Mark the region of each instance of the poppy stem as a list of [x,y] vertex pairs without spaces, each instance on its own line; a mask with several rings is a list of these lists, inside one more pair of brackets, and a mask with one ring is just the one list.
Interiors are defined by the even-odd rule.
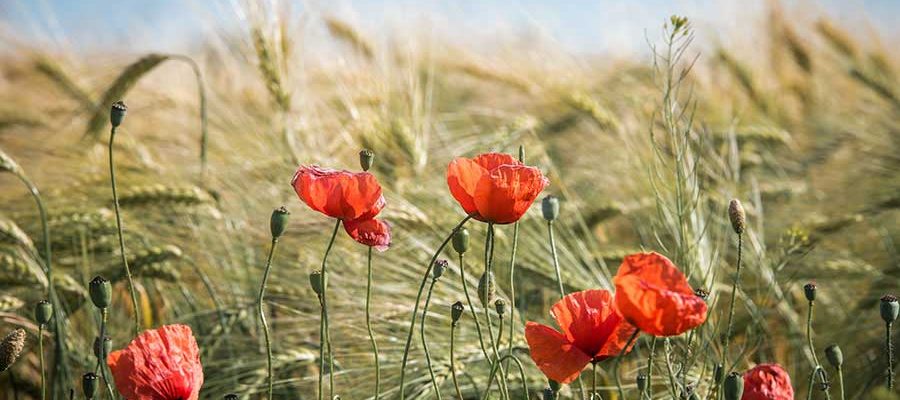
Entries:
[[40,367],[41,375],[41,398],[42,400],[46,399],[46,385],[45,374],[44,359],[43,340],[43,336],[44,324],[39,324],[39,336],[38,334],[39,350]]
[[479,318],[472,302],[467,288],[468,286],[465,277],[465,271],[464,254],[460,254],[459,259],[461,283],[463,287],[464,295],[469,306],[470,311],[474,321],[475,321],[476,331],[483,354],[490,365],[490,357],[485,344]]
[[455,364],[455,335],[456,329],[458,322],[455,321],[451,323],[450,340],[450,364],[451,374],[456,393],[459,400],[465,400],[462,394],[459,384],[456,371]]
[[107,357],[105,344],[106,330],[106,326],[108,322],[108,308],[101,308],[101,321],[99,339],[99,350],[97,356],[97,364],[96,368],[100,373],[104,381],[110,400],[115,399],[108,375],[107,369],[105,361]]
[[894,385],[893,358],[893,345],[891,340],[892,334],[892,323],[888,322],[886,325],[886,336],[885,349],[887,353],[888,358],[887,375],[887,385],[889,390],[893,390]]
[[267,355],[268,400],[273,399],[274,378],[274,374],[272,350],[269,328],[266,318],[264,308],[264,297],[267,283],[271,268],[272,261],[278,242],[278,238],[273,238],[270,247],[263,275],[257,300],[257,309],[259,318],[263,328]]
[[[515,275],[517,247],[519,232],[519,221],[515,221],[513,229],[512,247],[511,251],[509,269],[509,279],[510,293],[509,297],[510,303],[510,315],[508,339],[508,350],[507,354],[511,355],[513,354],[513,350],[515,327],[516,297],[515,286]],[[510,361],[507,360],[504,366],[509,374],[509,365]]]
[[334,384],[334,364],[329,331],[328,320],[326,296],[327,284],[327,259],[335,241],[336,236],[341,223],[339,218],[335,224],[331,237],[328,243],[323,257],[320,280],[321,293],[319,297],[321,307],[320,334],[320,366],[318,386],[319,388],[319,400],[323,400],[323,376],[325,364],[324,352],[326,347],[328,348],[330,394],[329,399],[333,398]]
[[838,366],[836,369],[838,380],[840,386],[840,390],[841,400],[845,400],[844,387],[842,371],[842,367]]
[[619,372],[619,366],[622,358],[627,350],[632,344],[640,334],[640,330],[635,329],[635,331],[628,340],[625,345],[620,351],[614,362],[613,369],[613,374],[615,378],[616,385],[619,395],[619,399],[625,399],[624,392],[621,383]]
[[[525,374],[523,365],[519,359],[513,355],[507,354],[500,358],[497,363],[494,364],[491,370],[487,384],[487,387],[490,388],[497,371],[499,369],[502,362],[507,359],[511,359],[516,364],[520,374],[520,378],[522,382],[522,388],[524,395],[523,399],[527,399],[530,398]],[[482,396],[482,400],[487,400],[490,393],[488,389]]]
[[670,355],[671,351],[670,342],[669,338],[664,338],[664,351],[667,370],[670,382],[670,388],[673,399],[678,399],[678,383],[675,378],[675,374],[672,368],[671,363],[671,357]]
[[367,274],[366,305],[366,325],[368,332],[374,357],[375,367],[375,394],[374,399],[378,400],[380,395],[380,368],[378,348],[371,322],[370,309],[371,294],[373,281],[372,274],[372,258],[373,250],[371,246],[368,249],[367,265],[368,263]]
[[591,397],[589,397],[593,400],[597,392],[597,362],[592,362],[592,384]]
[[[472,215],[466,215],[452,230],[435,252],[427,265],[422,278],[411,317],[407,338],[402,359],[400,377],[400,400],[405,400],[405,371],[408,359],[409,352],[414,332],[415,323],[418,312],[419,303],[433,265],[439,255],[457,232],[472,218]],[[324,270],[323,272],[323,281],[324,279]]]
[[652,337],[651,344],[648,358],[647,369],[648,370],[647,377],[647,393],[649,398],[653,399],[653,388],[652,384],[653,368],[653,364],[657,339],[656,335]]
[[820,366],[816,365],[810,375],[809,383],[808,387],[807,400],[812,400],[812,396],[814,383],[816,374],[821,370]]
[[[808,308],[807,327],[806,332],[808,345],[815,364],[815,368],[812,374],[819,373],[820,375],[820,380],[823,386],[823,390],[825,393],[826,398],[830,400],[829,385],[825,371],[821,366],[817,357],[815,348],[812,337],[812,322],[814,305],[814,301],[810,300],[808,303]],[[810,386],[810,391],[812,390],[812,386]]]
[[[481,294],[486,303],[481,305],[483,306],[489,339],[494,356],[494,363],[499,363],[500,357],[497,344],[493,334],[493,325],[491,320],[489,302],[490,304],[489,291],[490,284],[484,284],[483,291]],[[492,280],[492,265],[494,250],[494,231],[493,224],[489,222],[485,242],[485,271],[486,279]],[[505,378],[506,373],[504,368],[500,365],[501,377],[498,381],[503,398],[509,399],[508,391]],[[490,392],[490,385],[487,385],[487,392]]]
[[734,309],[736,298],[736,293],[740,284],[742,253],[742,234],[738,233],[737,236],[737,261],[735,275],[730,298],[729,309],[726,331],[725,335],[723,339],[724,343],[723,350],[723,365],[729,365],[728,358],[729,348],[733,325]]
[[556,244],[554,235],[553,224],[553,220],[547,222],[551,252],[553,264],[555,271],[561,300],[565,295],[565,291],[564,286],[562,282],[561,274],[556,248]]
[[427,313],[434,287],[437,281],[437,278],[433,278],[427,292],[420,323],[420,335],[426,360],[426,364],[428,368],[432,383],[437,399],[442,399],[442,396],[436,380],[434,369],[432,365],[430,354],[427,343],[426,335],[425,333]]
[[111,130],[108,148],[109,164],[111,183],[117,227],[117,231],[121,257],[125,270],[127,279],[129,284],[129,288],[134,314],[134,333],[136,337],[140,332],[140,318],[136,292],[133,277],[127,260],[119,201],[117,193],[117,187],[115,174],[114,157],[114,140],[116,132],[116,127],[112,127]]

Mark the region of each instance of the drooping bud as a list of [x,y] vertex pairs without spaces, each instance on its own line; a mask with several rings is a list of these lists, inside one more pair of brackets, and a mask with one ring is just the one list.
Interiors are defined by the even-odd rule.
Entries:
[[110,336],[103,336],[102,342],[100,337],[95,337],[93,345],[93,350],[95,357],[105,361],[107,355],[111,353],[112,349],[112,342]]
[[729,204],[728,212],[730,221],[733,229],[737,234],[741,234],[745,231],[746,218],[744,209],[740,201],[736,199],[732,199]]
[[238,400],[238,395],[233,393],[229,393],[224,396],[224,400]]
[[364,149],[359,152],[359,159],[360,165],[363,171],[368,171],[372,166],[374,162],[375,153],[368,149]]
[[97,308],[102,309],[108,308],[111,302],[112,290],[111,283],[106,279],[101,276],[95,276],[89,283],[89,292],[92,302]]
[[545,400],[555,400],[555,393],[553,389],[549,387],[546,387],[543,391],[542,395],[542,399]]
[[462,254],[466,253],[469,247],[469,233],[467,229],[463,227],[454,234],[452,238],[452,245],[454,249],[458,254]]
[[320,270],[314,270],[309,275],[309,282],[311,287],[315,294],[319,296],[323,293],[322,274]]
[[489,273],[483,273],[480,279],[477,287],[478,295],[480,301],[482,306],[486,307],[494,298],[496,290],[495,288],[493,272]]
[[502,298],[498,298],[494,303],[497,314],[502,317],[505,314],[506,310],[506,302]]
[[545,197],[542,201],[542,210],[543,218],[548,221],[553,221],[557,219],[559,215],[559,199],[555,196],[550,195]]
[[120,101],[114,102],[111,107],[110,118],[111,124],[114,128],[120,126],[124,119],[126,115],[127,111],[127,107],[124,102]]
[[89,400],[93,398],[96,393],[98,381],[98,376],[92,372],[88,372],[82,376],[82,387],[85,398]]
[[279,239],[283,234],[286,228],[290,214],[287,209],[283,205],[273,211],[270,220],[270,229],[273,241]]
[[843,363],[843,357],[841,348],[836,344],[831,344],[825,348],[825,354],[827,359],[831,365],[835,368],[840,369]]
[[900,315],[900,304],[897,297],[893,295],[886,295],[881,298],[880,309],[882,319],[888,324],[891,324],[898,319],[898,315]]
[[53,315],[53,306],[49,301],[43,300],[37,303],[35,307],[34,313],[34,317],[36,322],[41,325],[45,325],[49,323]]
[[7,334],[0,344],[0,373],[4,372],[13,365],[25,346],[26,333],[24,329],[18,328]]
[[731,372],[725,379],[724,386],[724,400],[741,400],[744,389],[744,380],[740,373],[735,372]]
[[439,279],[447,268],[449,264],[447,260],[443,259],[438,259],[434,264],[432,268],[432,276],[434,280]]
[[806,298],[809,302],[812,302],[816,300],[817,285],[813,282],[810,282],[803,286],[804,292],[804,294]]
[[453,324],[456,325],[458,321],[461,317],[464,311],[464,306],[461,301],[457,301],[452,305],[451,310],[451,319]]
[[636,380],[637,387],[639,391],[639,393],[645,393],[647,388],[647,375],[642,372],[637,375]]

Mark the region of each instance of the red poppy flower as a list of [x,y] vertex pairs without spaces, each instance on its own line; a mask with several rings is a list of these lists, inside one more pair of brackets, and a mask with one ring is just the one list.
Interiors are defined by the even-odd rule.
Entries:
[[625,257],[614,280],[616,291],[615,302],[621,314],[631,323],[646,333],[656,336],[672,336],[679,335],[700,325],[705,321],[707,314],[707,303],[695,294],[684,275],[669,259],[655,252],[633,254]]
[[367,172],[357,172],[341,171],[323,168],[316,166],[300,166],[292,179],[291,184],[300,198],[311,208],[328,216],[346,221],[374,218],[385,206],[385,201],[382,195],[382,190],[375,176]]
[[467,214],[473,215],[475,219],[485,222],[500,224],[512,223],[520,219],[549,182],[537,168],[524,165],[509,155],[498,153],[486,153],[472,159],[458,158],[450,162],[447,173],[447,180],[451,193]]
[[744,390],[741,400],[794,400],[794,393],[788,373],[779,364],[760,364],[752,369],[744,373]]
[[373,218],[364,220],[346,221],[342,222],[345,230],[353,239],[360,243],[374,248],[380,251],[384,251],[388,249],[391,243],[391,229],[390,224],[383,220]]
[[526,325],[525,334],[532,358],[539,368],[548,378],[561,383],[568,383],[576,379],[587,364],[591,362],[599,362],[618,355],[636,329],[624,320],[616,310],[612,294],[605,290],[587,290],[569,294],[553,306],[551,312],[562,332],[548,326],[529,321]]
[[190,328],[185,325],[168,325],[155,330],[145,331],[132,341],[125,349],[113,352],[108,357],[107,362],[112,372],[116,387],[123,397],[129,400],[196,400],[204,379],[198,346]]

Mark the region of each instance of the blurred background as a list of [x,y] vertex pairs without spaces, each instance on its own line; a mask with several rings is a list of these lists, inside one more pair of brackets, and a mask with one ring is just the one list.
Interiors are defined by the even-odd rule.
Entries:
[[[314,398],[318,364],[318,305],[306,275],[319,266],[332,222],[302,205],[288,183],[299,163],[358,170],[357,151],[368,147],[377,153],[374,171],[384,187],[388,205],[383,214],[394,226],[393,248],[375,256],[374,314],[381,353],[384,398],[397,398],[400,359],[417,286],[431,253],[463,214],[446,189],[445,168],[452,158],[497,150],[514,154],[524,145],[526,163],[540,167],[552,182],[545,192],[562,198],[561,218],[555,225],[565,289],[607,288],[625,253],[656,250],[675,260],[696,287],[710,290],[710,320],[692,344],[677,338],[671,349],[686,383],[703,395],[710,389],[712,366],[723,357],[719,339],[736,260],[736,239],[725,212],[730,198],[740,198],[747,209],[749,229],[744,238],[744,283],[738,297],[736,350],[744,356],[736,369],[777,361],[790,371],[798,397],[805,396],[814,358],[806,345],[806,303],[801,286],[814,279],[820,289],[812,327],[819,360],[827,343],[843,346],[848,399],[897,399],[884,391],[884,327],[877,310],[878,298],[900,289],[900,212],[900,96],[898,52],[900,1],[642,1],[504,2],[94,1],[5,1],[0,2],[0,149],[22,167],[0,175],[0,331],[23,327],[30,331],[28,354],[0,379],[0,398],[34,398],[40,392],[32,304],[43,298],[47,283],[37,255],[43,247],[39,216],[19,177],[25,176],[41,190],[49,212],[56,286],[66,318],[64,343],[48,339],[55,396],[61,399],[91,365],[97,317],[86,296],[87,282],[98,273],[116,282],[110,332],[117,350],[129,342],[132,310],[119,259],[107,160],[109,104],[122,98],[130,108],[114,144],[128,256],[136,273],[145,328],[178,322],[191,324],[200,343],[206,378],[202,398],[220,398],[231,391],[249,399],[266,393],[266,361],[254,304],[269,241],[268,221],[272,209],[285,204],[294,215],[275,260],[267,303],[275,340],[277,398]],[[516,303],[504,342],[526,364],[526,384],[533,398],[548,383],[529,358],[522,333],[524,319],[549,323],[549,307],[558,299],[545,222],[536,206],[521,222],[517,257],[511,258],[512,226],[498,227],[496,265],[499,295]],[[362,314],[366,249],[340,233],[329,265],[338,393],[345,399],[371,398],[374,374]],[[449,396],[449,306],[463,296],[458,259],[447,250],[452,268],[438,284],[427,319],[429,345],[442,392]],[[468,315],[460,323],[457,354],[465,397],[477,399],[489,373]],[[415,340],[407,377],[412,398],[434,398],[419,340]],[[633,388],[636,373],[646,368],[647,342],[643,338],[621,368],[624,381]],[[468,257],[465,279],[474,288],[484,267],[477,257]],[[616,399],[608,365],[600,365],[604,399]],[[472,223],[473,252],[481,252],[485,226]],[[687,16],[690,27],[675,29],[669,15]],[[511,375],[510,386],[520,398],[522,381]]]

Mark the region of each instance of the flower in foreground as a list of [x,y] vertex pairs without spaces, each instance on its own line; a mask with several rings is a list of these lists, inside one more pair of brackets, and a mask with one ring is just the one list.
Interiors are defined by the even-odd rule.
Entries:
[[485,153],[470,159],[461,157],[454,160],[448,165],[447,180],[451,193],[467,214],[480,221],[498,224],[507,224],[515,222],[521,218],[549,182],[537,168],[525,165],[509,155],[498,153]]
[[154,330],[145,331],[132,341],[125,349],[113,352],[107,357],[107,362],[112,372],[116,387],[123,397],[130,400],[197,400],[204,379],[198,346],[190,327],[183,325],[167,325]]
[[700,325],[707,319],[707,305],[704,300],[696,295],[682,272],[667,258],[655,252],[633,254],[625,257],[614,280],[616,288],[615,302],[618,309],[625,319],[642,331],[655,336],[662,337],[679,335]]
[[526,325],[525,336],[530,349],[531,357],[539,368],[549,379],[562,383],[569,383],[576,379],[587,364],[593,362],[598,362],[619,355],[636,328],[625,321],[617,311],[612,294],[605,290],[587,290],[569,294],[554,305],[551,312],[561,330],[560,332],[548,326],[529,321]]
[[373,218],[368,219],[343,222],[344,229],[352,238],[358,242],[367,246],[372,247],[380,251],[385,251],[390,247],[391,241],[391,225],[385,221],[380,219]]
[[743,374],[744,383],[744,390],[742,400],[794,400],[794,393],[788,373],[779,364],[760,364]]
[[302,201],[314,210],[331,217],[346,221],[373,219],[385,207],[385,200],[382,194],[382,189],[375,176],[367,172],[353,172],[323,168],[316,166],[300,166],[292,179],[291,184]]

